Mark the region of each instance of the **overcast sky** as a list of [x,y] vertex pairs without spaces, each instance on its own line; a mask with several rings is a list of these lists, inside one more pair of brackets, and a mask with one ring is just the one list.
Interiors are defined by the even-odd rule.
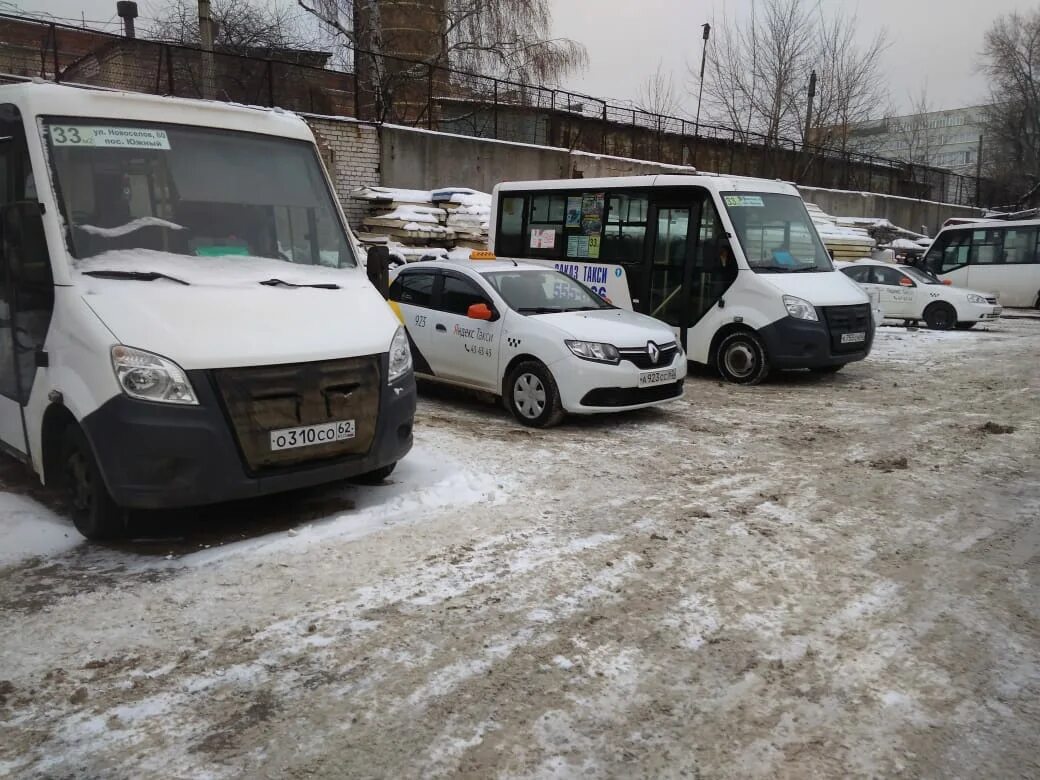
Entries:
[[[550,0],[554,13],[555,35],[579,41],[587,47],[590,61],[588,71],[568,81],[571,89],[599,97],[636,100],[645,79],[661,64],[664,70],[672,72],[677,86],[684,91],[690,89],[686,62],[700,66],[701,24],[714,18],[720,24],[725,12],[731,23],[747,18],[754,0]],[[909,103],[909,93],[916,93],[926,81],[931,104],[938,109],[977,104],[986,98],[986,81],[976,72],[983,34],[995,17],[1003,13],[1036,7],[1037,3],[1016,0],[804,0],[822,15],[841,9],[858,11],[862,39],[869,40],[881,27],[888,27],[892,44],[885,54],[881,69],[888,79],[894,107],[905,110]],[[15,6],[79,20],[82,12],[88,20],[110,21],[109,29],[115,29],[115,0],[0,0],[0,8]],[[142,16],[147,16],[160,6],[161,0],[139,0]],[[686,108],[692,112],[696,98],[686,97]],[[274,0],[294,4],[294,0]]]

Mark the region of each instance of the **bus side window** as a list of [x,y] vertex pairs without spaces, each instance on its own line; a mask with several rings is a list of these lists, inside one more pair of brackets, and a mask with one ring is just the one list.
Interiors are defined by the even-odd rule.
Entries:
[[496,236],[496,253],[501,256],[509,257],[513,256],[524,257],[523,226],[526,196],[507,195],[502,198],[499,219],[499,229]]
[[1008,264],[1034,264],[1038,262],[1037,253],[1037,229],[1033,227],[1017,228],[1008,229],[1004,237],[1004,262]]
[[951,231],[937,237],[926,258],[926,267],[933,273],[945,273],[964,266],[968,264],[971,241],[971,231]]
[[642,265],[644,256],[644,249],[647,227],[648,197],[644,195],[631,195],[623,193],[609,195],[607,213],[601,258],[605,262],[616,263],[624,265]]
[[968,262],[972,265],[991,265],[1003,262],[1002,251],[1003,230],[995,229],[993,230],[982,230],[972,231],[971,251]]

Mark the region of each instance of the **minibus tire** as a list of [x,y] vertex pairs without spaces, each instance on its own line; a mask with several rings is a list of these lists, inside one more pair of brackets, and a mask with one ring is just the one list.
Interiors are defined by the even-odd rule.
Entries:
[[127,526],[126,511],[117,505],[108,491],[94,455],[85,435],[78,425],[72,424],[63,432],[60,464],[61,470],[60,486],[69,507],[75,527],[86,538],[92,540],[114,539],[125,535]]
[[[531,427],[546,428],[557,425],[565,416],[557,385],[550,371],[540,361],[524,361],[515,366],[506,379],[503,391],[503,402],[505,406],[521,424]],[[540,412],[532,417],[521,410],[521,405],[516,399],[516,395],[521,389],[516,386],[526,377],[526,391],[537,393],[540,391],[544,399]]]
[[924,318],[929,328],[935,330],[948,330],[954,328],[957,321],[956,316],[956,312],[953,307],[946,303],[938,302],[930,305],[924,312]]
[[360,484],[369,485],[378,485],[385,481],[395,469],[397,463],[395,462],[375,470],[352,477],[350,481]]
[[[758,385],[770,374],[770,364],[764,344],[756,334],[750,331],[738,331],[726,335],[720,342],[716,351],[716,367],[721,376],[729,382],[746,385]],[[735,360],[750,359],[750,367],[746,371],[736,370]]]

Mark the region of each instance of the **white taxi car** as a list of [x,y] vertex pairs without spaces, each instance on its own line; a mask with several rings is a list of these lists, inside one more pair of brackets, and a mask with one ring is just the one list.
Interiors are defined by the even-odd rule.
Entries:
[[997,298],[991,294],[950,286],[928,273],[911,266],[896,265],[876,260],[863,260],[851,263],[835,263],[840,270],[869,291],[876,290],[880,295],[882,310],[885,318],[915,322],[923,319],[930,328],[942,330],[952,328],[969,329],[979,322],[998,319],[1003,311]]
[[425,261],[406,265],[391,272],[390,304],[405,326],[412,350],[415,372],[421,377],[495,393],[521,424],[542,428],[558,423],[566,413],[587,414],[636,409],[674,400],[682,395],[687,360],[670,327],[650,317],[614,307],[579,282],[558,271],[538,265],[497,261]]

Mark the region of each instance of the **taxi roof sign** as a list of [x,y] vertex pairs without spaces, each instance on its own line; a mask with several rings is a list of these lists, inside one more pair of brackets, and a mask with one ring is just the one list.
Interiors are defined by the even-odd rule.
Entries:
[[486,250],[473,250],[470,255],[470,260],[496,260],[497,258],[494,252]]

